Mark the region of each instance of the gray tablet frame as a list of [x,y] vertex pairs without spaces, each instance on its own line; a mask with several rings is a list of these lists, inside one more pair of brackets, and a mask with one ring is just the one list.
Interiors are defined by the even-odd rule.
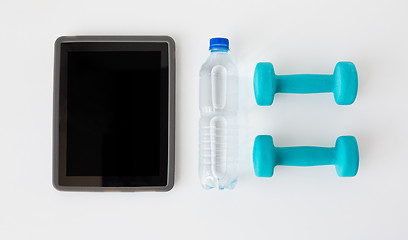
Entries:
[[[99,191],[97,192],[112,191],[168,191],[172,189],[174,184],[175,158],[175,42],[171,37],[167,36],[62,36],[57,39],[55,43],[54,74],[54,88],[53,111],[53,185],[57,190],[64,191]],[[59,184],[59,153],[60,125],[59,117],[60,95],[60,74],[61,44],[64,43],[71,43],[74,42],[143,42],[147,43],[154,42],[162,42],[167,43],[168,47],[169,79],[168,110],[168,152],[167,185],[163,186],[124,187],[100,187],[78,186],[63,186]]]

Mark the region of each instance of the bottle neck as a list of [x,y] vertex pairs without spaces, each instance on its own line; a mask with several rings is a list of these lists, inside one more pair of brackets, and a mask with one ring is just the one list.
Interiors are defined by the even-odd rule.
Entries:
[[211,49],[211,51],[210,49],[211,53],[215,53],[213,52],[220,53],[228,53],[229,50],[225,49]]

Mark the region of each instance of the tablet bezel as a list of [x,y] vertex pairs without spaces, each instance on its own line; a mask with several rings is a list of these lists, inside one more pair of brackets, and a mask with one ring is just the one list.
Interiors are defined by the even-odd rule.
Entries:
[[[175,155],[174,151],[175,145],[175,138],[174,134],[175,120],[175,44],[173,39],[168,36],[62,36],[57,39],[55,43],[54,76],[54,96],[53,129],[53,185],[57,190],[68,191],[169,191],[174,186],[174,161]],[[167,43],[168,69],[168,106],[167,145],[167,184],[162,186],[130,186],[123,187],[117,186],[107,187],[94,185],[101,185],[102,176],[85,176],[81,177],[75,176],[67,176],[61,173],[63,168],[61,165],[60,152],[61,150],[60,139],[66,139],[66,135],[61,134],[61,128],[66,128],[66,122],[61,121],[60,114],[61,102],[66,100],[60,98],[65,96],[61,92],[61,45],[65,43],[93,43],[91,42],[100,43],[147,43]],[[72,179],[75,186],[68,186],[61,184],[62,177],[65,181]]]

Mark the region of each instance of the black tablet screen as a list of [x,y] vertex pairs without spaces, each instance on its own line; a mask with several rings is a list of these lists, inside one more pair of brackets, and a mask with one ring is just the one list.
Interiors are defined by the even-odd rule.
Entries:
[[137,50],[142,47],[136,43],[128,43],[128,49],[133,47],[135,50],[122,50],[127,43],[68,43],[62,45],[61,86],[65,83],[66,92],[61,94],[66,100],[66,111],[62,119],[66,119],[66,176],[103,176],[103,186],[112,185],[116,186],[157,185],[165,184],[167,164],[167,99],[168,79],[166,61],[162,58],[166,55],[160,50],[163,46],[151,47],[142,51]]

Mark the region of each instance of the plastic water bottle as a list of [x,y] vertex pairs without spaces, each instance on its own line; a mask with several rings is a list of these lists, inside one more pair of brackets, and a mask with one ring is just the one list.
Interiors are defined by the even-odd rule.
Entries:
[[199,124],[199,175],[202,187],[206,189],[218,188],[219,189],[232,189],[236,186],[238,171],[238,129],[237,125],[238,103],[238,78],[237,69],[228,54],[229,48],[229,40],[225,38],[212,38],[210,41],[210,49],[211,53],[200,69],[199,100],[199,104],[201,116]]

